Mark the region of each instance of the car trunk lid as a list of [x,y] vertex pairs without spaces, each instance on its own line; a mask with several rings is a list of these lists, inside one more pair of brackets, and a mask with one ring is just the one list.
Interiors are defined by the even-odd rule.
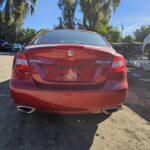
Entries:
[[31,70],[32,76],[36,84],[43,85],[51,86],[54,85],[60,85],[58,86],[64,85],[68,86],[77,85],[92,85],[101,84],[105,82],[107,78],[110,68],[112,62],[114,50],[107,50],[110,48],[99,47],[95,46],[67,45],[47,45],[45,46],[31,46],[27,47],[26,53]]

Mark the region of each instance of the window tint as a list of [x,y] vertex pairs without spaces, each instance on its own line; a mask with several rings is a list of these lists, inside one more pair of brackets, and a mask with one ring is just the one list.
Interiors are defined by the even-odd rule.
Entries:
[[32,44],[36,45],[45,44],[76,44],[87,45],[104,46],[109,46],[107,42],[99,35],[96,33],[85,32],[79,31],[63,31],[59,30],[57,31],[50,31],[46,33],[41,34],[39,37],[34,40]]

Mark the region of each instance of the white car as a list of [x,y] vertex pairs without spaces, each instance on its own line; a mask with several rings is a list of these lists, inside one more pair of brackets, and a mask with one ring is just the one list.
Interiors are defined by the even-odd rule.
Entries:
[[147,37],[144,39],[143,46],[143,51],[148,57],[150,60],[150,32]]

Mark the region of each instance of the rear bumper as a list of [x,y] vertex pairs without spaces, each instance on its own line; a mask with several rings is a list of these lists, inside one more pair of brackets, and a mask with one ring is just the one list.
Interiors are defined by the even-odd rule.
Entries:
[[16,105],[23,105],[27,106],[34,107],[37,111],[50,113],[73,114],[97,113],[101,112],[103,109],[113,107],[121,107],[121,106],[124,102],[126,98],[127,93],[127,89],[119,90],[118,91],[106,92],[98,90],[92,91],[62,91],[46,90],[36,89],[30,90],[32,89],[17,88],[13,86],[10,83],[10,87],[12,98]]

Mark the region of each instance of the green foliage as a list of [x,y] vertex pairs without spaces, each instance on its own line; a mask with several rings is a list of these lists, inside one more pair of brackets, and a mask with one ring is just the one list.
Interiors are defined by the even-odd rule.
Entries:
[[74,29],[75,27],[75,12],[77,5],[77,0],[59,0],[58,5],[60,9],[62,12],[62,17],[59,18],[59,22],[60,22],[58,26],[60,28],[65,28]]
[[23,29],[18,33],[17,38],[17,40],[15,40],[19,43],[26,43],[26,44],[30,42],[31,42],[31,41],[35,36],[37,32],[36,30],[28,28],[24,29]]
[[141,42],[143,42],[145,38],[150,32],[150,25],[146,26],[142,26],[139,30],[138,28],[134,33],[134,34],[136,41]]
[[[102,34],[106,34],[106,30],[110,18],[111,10],[116,10],[120,3],[120,0],[59,0],[58,5],[59,7],[62,11],[62,15],[63,16],[59,17],[59,25],[55,27],[58,28],[66,28],[73,29],[77,26],[79,29],[83,29],[88,30],[95,31],[97,32],[102,31]],[[83,15],[82,23],[77,21],[75,18],[75,13],[77,6],[78,3]]]
[[[118,7],[120,3],[120,0],[59,0],[58,3],[59,8],[62,12],[62,16],[59,17],[59,24],[53,28],[59,29],[57,28],[66,28],[73,29],[78,27],[80,29],[95,31],[102,34],[103,35],[108,38],[110,42],[116,42],[120,41],[120,34],[119,30],[108,25],[111,16],[111,12],[113,9],[114,13]],[[24,19],[28,12],[30,12],[32,16],[34,11],[34,7],[36,3],[37,0],[0,0],[0,38],[3,38],[11,42],[15,42],[17,41],[25,43],[30,41],[33,36],[35,35],[36,31],[32,29],[22,29],[22,27]],[[75,17],[75,13],[78,5],[83,15],[82,23],[77,21]]]
[[109,20],[110,20],[111,10],[114,10],[115,13],[115,11],[119,5],[120,1],[121,0],[80,0],[80,4],[81,10],[83,14],[83,27],[88,30],[97,31],[101,30],[98,28],[102,28],[104,25],[106,29],[107,28]]
[[107,29],[107,32],[106,36],[107,40],[111,43],[114,43],[121,42],[121,34],[119,30],[117,29],[119,28],[114,28],[111,26],[110,25]]
[[97,26],[97,32],[103,35],[103,36],[107,36],[106,35],[108,31],[107,29],[109,28],[105,25],[104,24],[100,24],[98,28]]
[[125,37],[121,40],[125,43],[130,43],[134,42],[134,40],[133,36],[129,35]]
[[0,3],[0,31],[1,35],[0,36],[8,41],[15,42],[17,39],[17,34],[21,31],[24,19],[28,12],[30,12],[32,15],[34,11],[34,7],[35,5],[37,0],[1,0]]

